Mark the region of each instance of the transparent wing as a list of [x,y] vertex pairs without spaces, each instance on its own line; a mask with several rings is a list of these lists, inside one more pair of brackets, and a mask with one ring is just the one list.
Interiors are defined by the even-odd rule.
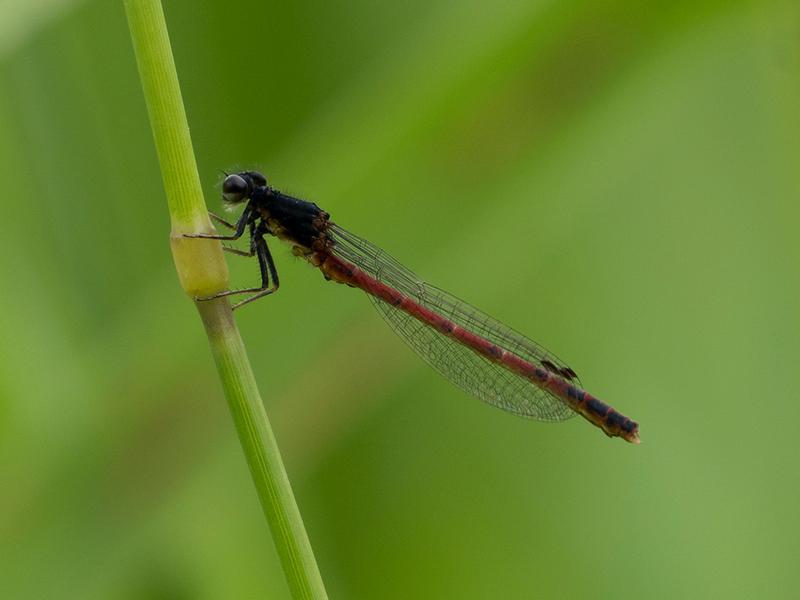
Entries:
[[[447,379],[468,393],[490,404],[512,413],[545,421],[562,421],[576,414],[559,399],[525,379],[439,332],[392,305],[370,295],[370,298],[392,329],[427,362]],[[353,264],[381,282],[393,288],[429,309],[447,318],[459,326],[484,338],[530,363],[539,365],[580,386],[577,376],[565,363],[536,343],[475,308],[442,290],[426,283],[379,248],[332,223],[328,231],[334,243],[331,251],[337,256]]]

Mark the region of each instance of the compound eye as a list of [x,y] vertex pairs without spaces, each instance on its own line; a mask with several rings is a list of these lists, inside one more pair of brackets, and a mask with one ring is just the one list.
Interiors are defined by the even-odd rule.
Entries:
[[262,187],[267,185],[266,178],[260,173],[256,171],[253,171],[249,173],[252,180],[256,185]]
[[225,178],[222,187],[224,201],[233,204],[241,202],[248,196],[249,188],[247,181],[241,176],[236,174],[232,174]]

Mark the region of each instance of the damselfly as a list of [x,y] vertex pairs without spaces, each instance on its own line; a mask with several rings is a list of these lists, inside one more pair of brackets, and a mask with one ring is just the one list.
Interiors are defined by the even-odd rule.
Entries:
[[212,213],[214,219],[235,232],[230,235],[195,234],[188,236],[224,240],[237,240],[249,229],[249,252],[226,247],[228,252],[258,258],[261,274],[261,285],[253,288],[224,291],[201,301],[237,294],[252,294],[232,307],[236,308],[277,291],[279,284],[278,274],[264,235],[270,234],[292,245],[293,252],[321,270],[326,279],[356,287],[366,292],[392,329],[425,360],[445,377],[471,395],[509,412],[544,421],[562,421],[577,413],[610,436],[618,436],[632,443],[639,443],[638,424],[583,390],[575,372],[552,353],[491,317],[444,291],[425,282],[379,248],[330,221],[329,214],[313,203],[286,195],[268,185],[264,175],[251,170],[227,176],[223,183],[223,201],[230,207],[246,204],[237,224],[232,224]]

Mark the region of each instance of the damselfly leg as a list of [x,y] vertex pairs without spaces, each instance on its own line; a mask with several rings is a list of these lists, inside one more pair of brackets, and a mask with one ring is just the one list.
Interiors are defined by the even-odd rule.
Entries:
[[214,239],[228,241],[238,240],[243,234],[249,223],[255,220],[252,211],[248,205],[243,212],[236,225],[234,226],[215,214],[209,213],[211,217],[227,227],[235,230],[234,234],[228,236],[202,233],[190,234],[184,234],[184,237],[193,238]]
[[[255,221],[250,221],[250,248],[247,252],[236,248],[223,245],[223,250],[229,253],[240,256],[249,257],[254,257],[256,253],[255,242]],[[237,225],[232,224],[226,220],[212,212],[208,211],[209,216],[218,223],[232,230],[236,230]]]
[[236,230],[233,236],[221,236],[209,234],[191,234],[186,237],[199,237],[207,239],[234,240],[241,238],[249,220],[250,246],[249,252],[224,246],[223,250],[233,254],[248,257],[257,256],[261,275],[261,286],[236,290],[223,291],[208,297],[198,298],[197,301],[206,301],[227,296],[251,293],[253,296],[233,305],[232,309],[234,310],[252,301],[273,293],[279,288],[279,278],[275,264],[264,236],[266,230],[264,226],[257,226],[255,220],[246,215],[239,219],[235,226],[210,212],[211,217],[227,227]]
[[247,257],[251,257],[255,256],[257,252],[256,243],[256,224],[254,220],[250,224],[250,243],[248,252],[240,249],[223,245],[223,249],[224,251],[235,255]]
[[236,230],[237,225],[232,224],[226,220],[212,212],[208,210],[208,215],[215,221],[231,230]]

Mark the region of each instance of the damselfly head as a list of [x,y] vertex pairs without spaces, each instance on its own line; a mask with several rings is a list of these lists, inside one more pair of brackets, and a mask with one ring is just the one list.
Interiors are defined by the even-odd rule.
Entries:
[[266,185],[266,178],[261,174],[254,171],[246,171],[235,174],[227,175],[222,185],[222,189],[223,201],[229,205],[236,205],[248,199],[256,187],[262,187]]

